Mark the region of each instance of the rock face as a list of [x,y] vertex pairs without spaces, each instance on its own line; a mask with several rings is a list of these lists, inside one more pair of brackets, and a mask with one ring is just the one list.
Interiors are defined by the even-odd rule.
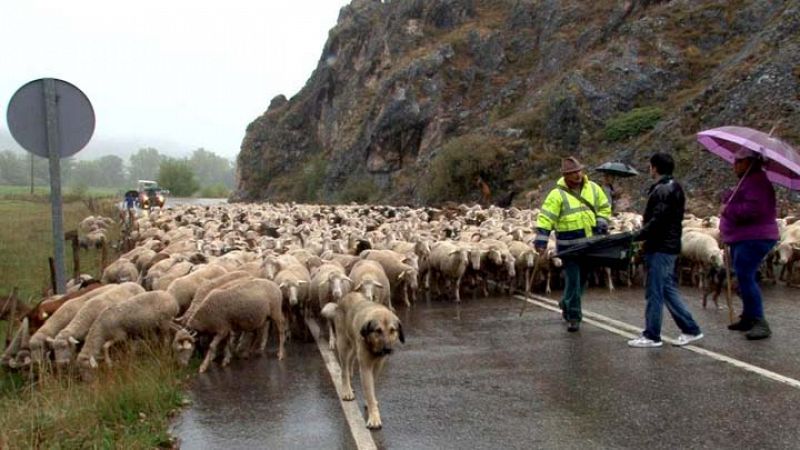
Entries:
[[[242,200],[379,201],[416,204],[477,199],[474,176],[488,181],[497,199],[513,190],[533,190],[553,183],[560,158],[573,153],[590,166],[618,158],[646,170],[647,157],[656,149],[673,153],[691,196],[711,199],[722,182],[730,182],[729,166],[703,152],[693,138],[699,130],[733,124],[768,130],[777,125],[777,135],[800,147],[800,0],[595,0],[355,0],[341,10],[337,25],[331,30],[318,65],[303,89],[289,101],[282,95],[272,100],[267,111],[248,126],[238,160],[239,186],[235,197]],[[657,120],[620,137],[614,134],[615,120],[648,108],[659,112]],[[630,181],[629,188],[638,192],[647,181]],[[486,149],[498,149],[487,160]],[[483,145],[465,148],[480,139]],[[445,183],[430,182],[445,177]]]

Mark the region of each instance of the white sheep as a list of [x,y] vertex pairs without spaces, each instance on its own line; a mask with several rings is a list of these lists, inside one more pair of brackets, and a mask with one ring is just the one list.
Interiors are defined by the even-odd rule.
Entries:
[[406,306],[410,306],[409,293],[411,294],[411,298],[416,298],[416,292],[418,288],[418,259],[414,253],[406,255],[390,250],[366,250],[360,254],[361,258],[378,262],[382,267],[390,283],[390,288],[392,293],[402,293]]
[[175,279],[167,286],[166,291],[173,295],[179,306],[180,313],[184,312],[188,309],[197,290],[204,281],[216,278],[228,272],[223,267],[215,264],[212,264],[199,267],[188,274]]
[[444,278],[448,284],[454,281],[454,296],[456,302],[460,302],[460,284],[469,264],[469,251],[451,242],[445,241],[439,241],[432,246],[431,253],[431,268],[439,278]]
[[[337,302],[351,290],[352,280],[347,276],[343,267],[338,264],[332,263],[324,263],[313,271],[310,288],[311,302],[315,301],[319,304],[320,310],[329,302]],[[329,347],[332,351],[335,347],[335,336],[332,324],[329,322]]]
[[683,233],[681,239],[681,256],[691,263],[692,269],[692,279],[699,279],[698,284],[701,289],[704,288],[704,280],[706,271],[712,267],[721,268],[724,262],[724,252],[719,246],[718,241],[708,234],[690,230]]
[[515,240],[508,243],[509,252],[513,255],[516,263],[516,273],[525,275],[522,280],[524,288],[525,296],[529,295],[539,256],[537,252],[529,245],[521,241]]
[[391,284],[381,264],[376,261],[368,260],[361,260],[354,265],[349,274],[349,278],[352,280],[354,285],[353,290],[363,293],[366,298],[371,301],[382,304],[394,311],[391,300],[391,292],[390,288]]
[[102,311],[92,325],[86,338],[85,343],[77,359],[77,363],[83,381],[91,381],[94,377],[94,370],[98,368],[97,360],[102,353],[107,365],[111,366],[109,348],[116,343],[125,341],[131,336],[142,336],[154,332],[160,332],[164,337],[169,337],[172,320],[178,313],[178,305],[173,296],[165,291],[154,291],[139,294],[109,307]]
[[30,339],[29,343],[30,347],[32,361],[35,363],[40,363],[44,361],[47,349],[47,339],[52,338],[65,327],[70,323],[86,301],[117,287],[116,285],[106,285],[95,289],[81,296],[70,299],[57,309],[36,332]]
[[[269,336],[269,318],[275,323],[279,338],[278,359],[283,359],[285,355],[284,347],[285,337],[282,293],[274,281],[256,278],[237,281],[211,292],[206,300],[187,322],[186,326],[190,331],[213,334],[213,338],[199,371],[204,373],[216,355],[219,344],[233,332],[257,332],[258,354],[263,353]],[[174,348],[180,348],[183,355],[192,353],[194,341],[185,333],[176,334]],[[223,366],[229,362],[231,355],[227,350]]]
[[109,265],[103,272],[101,279],[101,282],[105,284],[116,283],[122,283],[128,281],[137,281],[139,277],[139,272],[135,264],[131,261],[125,258],[120,257]]
[[48,338],[47,341],[53,349],[55,354],[55,362],[57,367],[63,367],[70,363],[75,353],[75,348],[86,336],[92,324],[102,311],[114,304],[146,291],[141,286],[134,282],[125,282],[94,297],[85,301],[83,305],[66,327],[59,331],[54,338]]
[[215,278],[203,281],[195,292],[189,306],[183,314],[175,320],[182,325],[200,306],[210,292],[231,282],[245,278],[253,278],[252,274],[246,271],[232,271]]

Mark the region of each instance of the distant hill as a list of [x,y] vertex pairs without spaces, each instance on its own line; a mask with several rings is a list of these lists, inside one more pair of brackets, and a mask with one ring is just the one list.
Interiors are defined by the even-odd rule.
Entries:
[[[355,0],[341,10],[337,25],[330,32],[317,68],[294,98],[275,97],[266,112],[249,124],[238,160],[240,181],[236,199],[333,201],[364,200],[418,204],[478,199],[477,175],[490,184],[496,199],[523,191],[514,201],[523,205],[556,179],[560,158],[574,153],[591,167],[608,160],[623,160],[645,172],[649,155],[658,150],[674,153],[692,201],[713,204],[718,188],[733,181],[728,165],[698,148],[694,134],[706,128],[736,124],[767,130],[778,124],[776,134],[800,147],[800,0],[425,0],[393,1]],[[647,181],[641,177],[623,184],[637,202]]]

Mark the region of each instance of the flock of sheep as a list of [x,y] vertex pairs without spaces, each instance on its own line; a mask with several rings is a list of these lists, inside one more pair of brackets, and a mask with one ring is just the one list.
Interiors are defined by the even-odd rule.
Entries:
[[[550,290],[550,284],[558,281],[561,263],[555,252],[554,237],[543,255],[532,249],[538,211],[462,205],[445,209],[374,206],[325,206],[282,204],[238,204],[208,207],[186,206],[154,211],[137,219],[131,238],[137,245],[104,269],[101,280],[86,279],[71,286],[67,294],[48,297],[27,314],[0,363],[8,368],[21,369],[51,364],[62,370],[75,366],[84,380],[92,380],[100,360],[111,366],[110,347],[142,335],[170,343],[177,361],[185,366],[197,350],[206,352],[199,371],[205,372],[223,350],[222,366],[234,358],[264,353],[273,323],[278,335],[278,359],[285,356],[285,338],[308,339],[304,318],[318,317],[323,306],[354,290],[392,309],[400,302],[409,307],[423,291],[460,301],[462,290],[488,295],[489,287]],[[686,216],[680,266],[691,272],[693,283],[703,284],[707,274],[725,264],[719,238],[718,219]],[[783,238],[766,265],[765,275],[778,263],[787,282],[793,279],[793,265],[800,257],[800,223],[788,218],[779,220]],[[637,257],[630,270],[620,274],[600,267],[595,281],[614,290],[614,279],[631,285],[642,281]],[[633,231],[641,227],[642,216],[624,212],[613,217],[612,232]],[[91,218],[84,224],[90,234],[104,228],[105,219]],[[333,326],[329,325],[330,347],[335,345]]]

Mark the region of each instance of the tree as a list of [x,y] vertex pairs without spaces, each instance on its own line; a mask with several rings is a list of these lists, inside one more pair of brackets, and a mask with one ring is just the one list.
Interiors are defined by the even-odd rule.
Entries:
[[167,159],[161,163],[158,173],[157,180],[160,186],[169,189],[172,195],[179,196],[190,196],[198,190],[199,186],[195,178],[195,174],[190,167],[187,160]]
[[192,153],[189,162],[190,166],[194,172],[201,186],[205,187],[214,185],[223,184],[231,190],[233,187],[233,164],[228,160],[202,148],[199,148]]
[[[26,185],[29,181],[29,165],[22,160],[24,156],[10,150],[7,150],[0,152],[0,184],[18,185]],[[26,166],[28,170],[26,171]]]
[[96,160],[97,168],[99,172],[98,186],[109,187],[124,187],[124,181],[123,160],[119,157],[115,155],[107,155]]
[[136,181],[140,179],[152,180],[157,177],[161,163],[167,158],[160,154],[157,149],[151,148],[142,148],[130,156],[128,170],[130,182],[135,185]]

